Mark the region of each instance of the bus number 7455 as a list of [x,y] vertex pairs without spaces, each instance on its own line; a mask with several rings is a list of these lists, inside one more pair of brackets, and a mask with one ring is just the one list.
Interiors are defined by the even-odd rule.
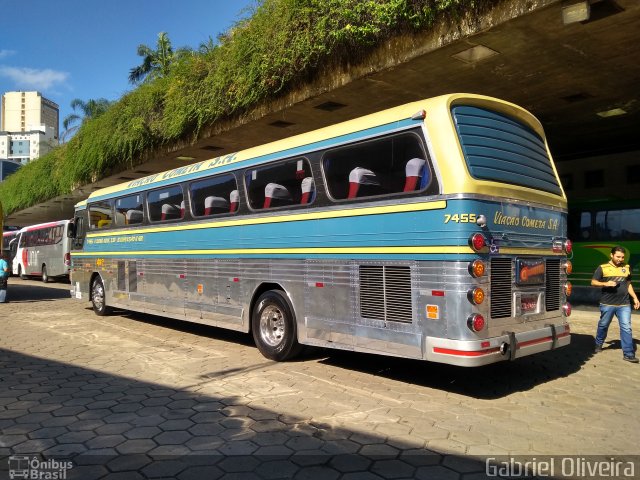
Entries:
[[468,213],[463,213],[461,214],[454,214],[452,215],[448,214],[444,214],[444,223],[454,222],[459,223],[476,223],[476,214]]

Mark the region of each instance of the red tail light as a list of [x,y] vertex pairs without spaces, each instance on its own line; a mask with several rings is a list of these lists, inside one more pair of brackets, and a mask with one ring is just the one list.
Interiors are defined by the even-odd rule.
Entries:
[[470,245],[475,251],[479,251],[483,248],[484,248],[486,244],[486,240],[484,236],[480,233],[476,233],[471,236],[469,241]]
[[467,322],[468,327],[474,332],[478,332],[482,330],[485,326],[485,320],[483,316],[479,314],[473,314],[468,317]]
[[563,247],[565,251],[567,254],[571,254],[572,252],[572,244],[571,240],[568,239],[567,238],[563,244]]
[[568,302],[564,304],[562,308],[565,316],[568,317],[571,315],[572,308],[570,302],[569,304]]

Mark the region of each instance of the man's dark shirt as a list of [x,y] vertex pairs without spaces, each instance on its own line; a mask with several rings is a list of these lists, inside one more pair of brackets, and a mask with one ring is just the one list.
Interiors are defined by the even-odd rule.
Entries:
[[612,280],[618,283],[616,287],[602,287],[600,303],[604,305],[615,306],[620,306],[629,305],[629,298],[628,289],[631,278],[631,273],[629,265],[625,265],[617,267],[610,263],[600,265],[596,270],[592,278],[598,281],[605,282]]

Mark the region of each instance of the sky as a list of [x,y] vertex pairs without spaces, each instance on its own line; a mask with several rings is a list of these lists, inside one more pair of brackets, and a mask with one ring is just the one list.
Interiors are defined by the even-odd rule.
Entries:
[[84,101],[101,98],[116,100],[135,87],[128,82],[129,71],[143,60],[136,53],[139,43],[155,48],[158,32],[166,31],[174,48],[186,46],[194,48],[226,31],[239,20],[250,15],[255,0],[58,0],[0,0],[0,9],[3,19],[0,23],[0,93],[11,91],[37,91],[60,106],[60,132],[65,117],[73,112],[69,105],[76,97]]

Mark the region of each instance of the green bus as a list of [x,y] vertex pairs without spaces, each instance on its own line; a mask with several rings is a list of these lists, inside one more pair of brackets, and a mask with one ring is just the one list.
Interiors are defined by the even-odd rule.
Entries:
[[568,236],[573,242],[573,257],[571,261],[573,265],[573,272],[570,277],[573,287],[572,301],[597,302],[599,290],[590,286],[591,277],[597,266],[609,261],[612,247],[619,245],[625,248],[625,258],[637,280],[640,270],[640,200],[595,199],[588,201],[569,203],[568,230]]

